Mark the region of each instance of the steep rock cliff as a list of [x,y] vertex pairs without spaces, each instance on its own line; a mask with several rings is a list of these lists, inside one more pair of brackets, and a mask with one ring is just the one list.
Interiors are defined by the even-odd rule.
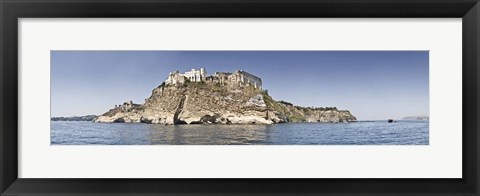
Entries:
[[348,110],[338,110],[335,108],[311,108],[295,106],[286,102],[279,102],[274,100],[265,91],[254,88],[250,86],[233,88],[216,84],[208,84],[201,82],[196,83],[191,83],[172,85],[162,85],[154,89],[151,96],[147,99],[145,103],[140,105],[132,104],[127,107],[116,107],[95,119],[94,122],[120,122],[170,124],[208,124],[212,123],[231,124],[265,124],[295,122],[352,122],[357,120]]

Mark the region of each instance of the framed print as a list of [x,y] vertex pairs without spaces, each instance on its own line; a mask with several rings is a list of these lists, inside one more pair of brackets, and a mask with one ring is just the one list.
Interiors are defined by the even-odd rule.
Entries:
[[456,1],[430,0],[402,2],[394,1],[256,1],[248,2],[226,1],[92,1],[86,0],[40,1],[1,1],[1,33],[1,160],[0,189],[2,195],[101,195],[105,194],[122,195],[206,195],[275,195],[279,194],[346,195],[370,194],[387,195],[478,195],[478,35],[479,4],[475,0]]

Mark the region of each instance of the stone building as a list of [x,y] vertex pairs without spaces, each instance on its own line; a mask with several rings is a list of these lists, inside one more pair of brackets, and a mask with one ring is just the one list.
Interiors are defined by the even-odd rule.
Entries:
[[136,107],[141,106],[138,104],[133,103],[133,101],[129,100],[131,101],[125,102],[124,103],[119,105],[115,105],[115,108],[119,108],[123,111],[128,111],[133,108]]
[[170,72],[168,77],[165,81],[165,84],[182,84],[186,82],[187,81],[193,82],[197,82],[206,81],[206,78],[210,76],[207,76],[207,74],[206,70],[203,68],[202,68],[199,70],[191,69],[191,70],[184,73],[180,73],[179,71],[171,72]]
[[238,70],[229,76],[229,81],[230,81],[238,86],[253,86],[258,89],[262,89],[262,82],[261,78],[249,73],[242,70]]
[[192,70],[188,72],[186,72],[183,74],[188,80],[192,82],[196,82],[205,81],[205,77],[207,76],[207,73],[204,68],[199,69],[201,70],[190,69]]
[[207,82],[218,83],[222,85],[223,85],[227,84],[229,80],[229,76],[232,74],[228,72],[215,72],[215,74],[211,76],[208,76],[206,79]]
[[178,71],[170,72],[165,84],[184,84],[187,80],[191,82],[197,82],[204,81],[208,83],[218,84],[223,85],[227,85],[231,87],[237,87],[252,86],[258,89],[262,89],[262,82],[261,78],[249,73],[242,70],[238,70],[232,73],[228,72],[215,72],[215,74],[207,77],[207,72],[203,67],[199,70],[193,69],[190,71],[183,74]]
[[179,71],[174,71],[176,72],[170,72],[168,77],[166,81],[165,80],[165,84],[181,84],[185,83],[186,77],[184,77],[184,75],[179,73]]
[[176,83],[182,84],[186,82],[187,80],[191,82],[196,82],[205,81],[207,74],[206,70],[203,68],[199,69],[201,70],[190,69],[192,70],[184,73],[183,74],[178,71],[172,72],[170,72],[168,77],[166,81],[164,82],[167,84],[178,84]]

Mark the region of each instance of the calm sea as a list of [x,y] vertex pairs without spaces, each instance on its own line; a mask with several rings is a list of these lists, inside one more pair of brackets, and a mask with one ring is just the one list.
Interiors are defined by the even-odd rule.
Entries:
[[348,123],[307,123],[260,125],[168,125],[116,123],[99,123],[75,121],[51,121],[51,145],[58,145],[247,145],[251,144],[256,145],[429,145],[429,121],[398,121],[394,123],[388,123],[384,121],[375,121]]

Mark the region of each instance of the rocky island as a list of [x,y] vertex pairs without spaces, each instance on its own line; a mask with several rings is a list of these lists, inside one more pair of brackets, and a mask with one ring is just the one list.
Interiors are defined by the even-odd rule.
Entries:
[[226,72],[218,72],[208,77],[206,70],[203,68],[199,70],[194,69],[184,73],[177,71],[169,73],[167,80],[153,90],[151,96],[142,104],[136,104],[130,101],[117,105],[112,109],[94,119],[94,122],[118,123],[149,123],[170,125],[175,124],[263,124],[305,122],[353,122],[357,119],[347,110],[339,110],[335,107],[305,107],[297,106],[285,101],[276,101],[269,95],[267,91],[262,89],[262,80],[258,77],[245,71],[239,70],[232,73]]

